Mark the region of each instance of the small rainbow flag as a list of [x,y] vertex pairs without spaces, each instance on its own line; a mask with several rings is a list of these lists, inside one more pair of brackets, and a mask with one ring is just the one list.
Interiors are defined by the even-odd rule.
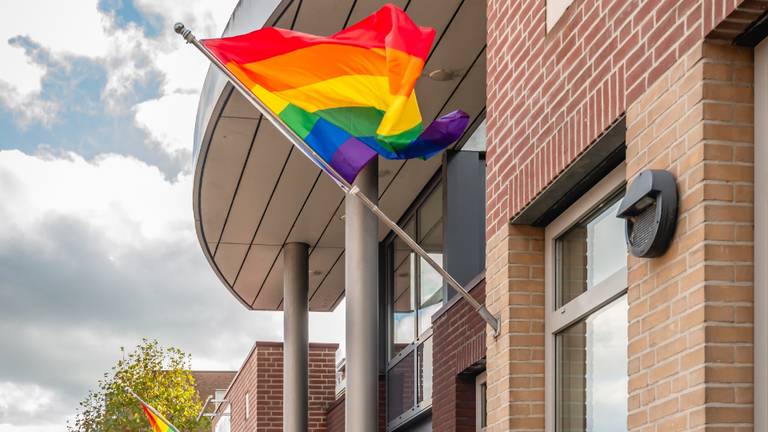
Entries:
[[455,111],[440,118],[424,129],[414,89],[415,84],[423,69],[435,36],[435,29],[417,26],[401,9],[389,4],[362,21],[328,37],[317,36],[278,28],[265,28],[243,35],[201,41],[244,85],[299,136],[342,177],[351,182],[365,165],[379,154],[388,159],[428,158],[454,142],[462,135],[468,124],[467,113]]
[[144,402],[141,402],[142,409],[146,415],[151,426],[153,432],[178,432],[178,430],[167,420],[155,410]]

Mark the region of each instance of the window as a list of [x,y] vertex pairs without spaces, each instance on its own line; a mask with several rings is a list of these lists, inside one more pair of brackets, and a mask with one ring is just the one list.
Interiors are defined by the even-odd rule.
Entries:
[[545,249],[547,267],[546,276],[546,354],[547,358],[545,379],[547,387],[547,430],[561,432],[619,432],[627,430],[627,383],[628,307],[626,294],[627,286],[627,251],[624,239],[624,223],[615,216],[620,200],[623,195],[624,169],[623,164],[613,171],[547,227]]
[[563,15],[567,9],[574,0],[547,0],[546,5],[546,19],[547,31],[551,30],[551,29]]
[[475,382],[476,410],[476,430],[479,432],[483,431],[487,426],[487,372],[483,372],[476,377]]
[[[443,294],[443,282],[441,276],[423,259],[419,257],[399,238],[393,238],[390,246],[393,265],[391,302],[392,318],[391,316],[392,334],[390,349],[390,359],[396,356],[402,349],[410,344],[431,327],[431,316],[442,306]],[[411,217],[403,226],[405,231],[414,238],[435,261],[442,263],[443,238],[442,219],[442,189],[439,184],[433,189]]]
[[249,394],[250,393],[246,392],[245,397],[245,420],[248,420],[250,415],[250,407]]
[[484,118],[471,134],[461,148],[461,151],[470,151],[485,152],[487,145],[487,140],[486,119]]
[[[387,376],[387,420],[390,426],[403,423],[431,406],[432,392],[432,354],[431,323],[432,315],[442,307],[444,291],[442,278],[426,261],[419,257],[399,238],[392,236],[385,243],[387,266],[389,309],[389,340]],[[439,263],[443,262],[443,190],[439,183],[428,189],[423,199],[417,201],[414,209],[401,225],[408,234],[412,236],[433,259]]]
[[223,401],[226,395],[227,391],[226,389],[216,389],[214,392],[214,397],[213,395],[214,403],[214,411],[217,411],[221,404],[222,403],[219,401]]

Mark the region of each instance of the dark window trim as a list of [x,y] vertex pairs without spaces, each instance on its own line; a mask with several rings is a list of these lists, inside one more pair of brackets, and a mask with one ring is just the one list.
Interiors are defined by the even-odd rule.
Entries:
[[[390,358],[392,345],[391,341],[393,333],[392,310],[392,300],[394,281],[390,272],[394,267],[394,259],[392,245],[396,236],[391,230],[380,243],[380,252],[384,257],[380,273],[381,281],[384,288],[383,295],[385,315],[383,319],[386,331],[383,338],[385,347],[382,359],[382,369],[384,373],[386,386],[389,370],[412,353],[414,362],[418,361],[416,352],[417,347],[433,336],[431,328],[415,336],[415,340],[394,357]],[[398,225],[402,227],[413,219],[417,226],[419,222],[415,220],[418,210],[442,182],[442,176],[443,168],[441,167],[426,184],[398,221]],[[386,419],[388,431],[394,430],[431,413],[432,399],[418,403],[415,384],[414,389],[414,406],[390,422]],[[415,327],[418,332],[418,315],[415,315]],[[414,367],[414,384],[416,381],[417,368]],[[384,409],[388,418],[389,406]],[[445,201],[441,210],[445,212]],[[416,235],[418,239],[418,227]]]
[[547,225],[623,161],[625,160],[626,148],[625,142],[626,130],[626,118],[622,115],[580,156],[567,168],[542,192],[511,220],[512,224],[543,227]]
[[768,11],[753,23],[741,34],[733,40],[734,45],[746,47],[756,47],[761,42],[768,37]]
[[[432,316],[432,321],[433,323],[446,313],[457,303],[463,300],[463,296],[455,295],[449,301],[444,304],[442,308],[435,312]],[[485,270],[483,270],[470,281],[465,287],[466,291],[471,293],[475,288],[485,281]]]

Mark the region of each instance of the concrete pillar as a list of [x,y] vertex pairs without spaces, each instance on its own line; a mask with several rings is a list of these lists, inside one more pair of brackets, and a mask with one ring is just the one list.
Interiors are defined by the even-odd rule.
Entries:
[[283,414],[283,431],[288,432],[306,432],[308,428],[308,293],[308,245],[304,243],[287,243],[284,248],[284,280],[283,284],[284,294],[284,344],[283,399],[284,403]]
[[[345,278],[346,300],[346,375],[345,422],[347,431],[376,431],[378,416],[378,295],[378,220],[358,199],[348,196],[345,203]],[[355,182],[362,192],[372,200],[377,203],[378,189],[378,163],[374,160],[359,174]]]

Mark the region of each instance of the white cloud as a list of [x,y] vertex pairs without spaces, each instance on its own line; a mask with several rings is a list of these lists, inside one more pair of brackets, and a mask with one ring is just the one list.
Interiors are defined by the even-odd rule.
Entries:
[[[30,155],[14,150],[0,152],[0,220],[5,221],[0,228],[0,347],[0,432],[38,432],[63,429],[65,419],[73,414],[78,402],[115,360],[120,346],[132,347],[143,337],[157,337],[163,344],[176,346],[192,354],[194,369],[237,369],[255,340],[282,340],[282,314],[278,312],[247,312],[219,283],[203,257],[195,235],[191,210],[192,184],[188,173],[169,180],[158,169],[132,157],[111,154],[87,160],[73,153]],[[342,342],[344,333],[344,307],[331,314],[310,314],[310,337],[312,341]],[[11,404],[18,394],[35,395],[28,404]]]
[[160,86],[161,94],[154,103],[166,110],[164,116],[168,121],[161,124],[137,118],[137,123],[146,128],[162,147],[172,153],[181,148],[191,149],[194,117],[187,114],[191,111],[188,95],[199,94],[209,62],[174,34],[171,27],[174,20],[182,20],[205,36],[220,35],[237,1],[137,1],[137,8],[144,12],[161,16],[163,21],[162,33],[157,37],[148,39],[137,25],[119,28],[115,23],[115,16],[98,11],[98,0],[81,0],[70,2],[55,0],[37,0],[24,2],[4,2],[0,7],[0,57],[6,61],[0,71],[0,102],[16,113],[20,125],[25,126],[35,120],[44,125],[52,125],[60,104],[46,99],[41,94],[41,83],[48,66],[34,62],[24,52],[23,48],[7,42],[13,37],[25,36],[51,54],[55,60],[65,66],[68,59],[74,56],[86,57],[103,65],[108,73],[102,97],[110,111],[132,110],[138,113],[143,109],[134,109],[125,102],[136,84],[158,79],[157,71],[161,72],[164,79]]
[[45,67],[32,62],[25,56],[21,47],[11,45],[8,40],[16,36],[27,36],[43,46],[60,55],[77,55],[89,57],[106,56],[110,38],[106,31],[108,19],[97,11],[97,0],[81,0],[69,2],[52,0],[44,1],[33,1],[5,2],[0,7],[0,58],[4,58],[4,67],[0,68],[0,81],[10,86],[17,95],[23,98],[28,98],[40,91],[41,78],[45,72]]
[[18,151],[1,151],[0,156],[0,190],[3,196],[13,199],[15,205],[2,207],[4,222],[14,230],[0,230],[0,237],[22,234],[32,237],[39,235],[38,225],[51,215],[63,215],[88,222],[89,226],[102,233],[115,245],[139,247],[144,243],[155,240],[170,240],[194,237],[194,227],[190,211],[192,184],[190,175],[182,174],[171,182],[167,181],[160,170],[134,158],[120,155],[103,155],[89,162],[73,152],[58,156],[45,154],[34,157]]
[[171,93],[159,98],[143,102],[135,106],[135,117],[137,124],[145,129],[154,139],[158,141],[164,150],[170,154],[180,150],[191,150],[193,139],[194,124],[198,103],[198,93]]
[[0,414],[7,412],[12,408],[24,415],[35,415],[43,410],[48,409],[52,401],[54,394],[51,390],[42,388],[38,385],[32,384],[19,384],[11,382],[0,382]]
[[14,425],[7,423],[0,423],[0,432],[62,432],[65,430],[64,426],[55,423],[51,424],[33,425],[32,426],[26,425]]

